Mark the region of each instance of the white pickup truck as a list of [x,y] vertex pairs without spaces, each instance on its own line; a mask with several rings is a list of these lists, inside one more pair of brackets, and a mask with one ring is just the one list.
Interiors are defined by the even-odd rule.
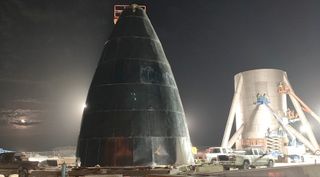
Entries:
[[233,151],[232,150],[231,148],[219,147],[211,147],[206,150],[206,161],[212,163],[216,161],[218,161],[218,156],[223,155],[227,155],[225,156],[231,155]]
[[274,157],[271,156],[266,153],[264,153],[261,149],[257,148],[249,148],[251,149],[246,149],[242,151],[237,151],[232,155],[226,156],[222,155],[218,155],[219,163],[224,166],[224,169],[237,168],[241,169],[245,169],[254,168],[258,166],[262,166],[273,167],[275,161]]

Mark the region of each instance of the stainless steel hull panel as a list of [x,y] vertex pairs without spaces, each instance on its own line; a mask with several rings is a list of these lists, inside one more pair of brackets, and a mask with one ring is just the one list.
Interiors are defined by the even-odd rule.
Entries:
[[287,74],[283,71],[275,69],[259,69],[255,70],[252,70],[240,73],[235,76],[235,86],[239,81],[241,75],[243,79],[243,87],[240,96],[238,109],[236,111],[236,122],[237,130],[244,122],[244,128],[243,132],[241,136],[241,140],[237,142],[237,147],[241,149],[241,141],[248,139],[258,139],[256,140],[264,139],[267,133],[271,131],[277,131],[279,127],[278,122],[273,117],[273,116],[266,107],[262,106],[258,106],[256,103],[258,94],[266,96],[270,102],[269,105],[274,111],[280,115],[284,115],[287,110],[287,99],[285,94],[278,93],[278,87],[280,83]]

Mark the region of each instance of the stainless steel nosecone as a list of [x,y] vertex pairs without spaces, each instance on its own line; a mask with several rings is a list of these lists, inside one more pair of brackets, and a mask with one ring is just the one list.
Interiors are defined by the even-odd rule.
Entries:
[[175,80],[160,41],[146,13],[138,7],[132,7],[123,11],[109,39],[106,43],[90,87],[86,102],[87,108],[84,110],[77,149],[77,156],[81,162],[81,166],[146,166],[169,165],[180,165],[193,163],[193,157],[191,151],[191,144],[183,108]]

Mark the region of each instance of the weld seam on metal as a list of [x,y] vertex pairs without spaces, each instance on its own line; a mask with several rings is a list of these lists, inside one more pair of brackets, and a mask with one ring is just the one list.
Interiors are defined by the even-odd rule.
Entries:
[[179,114],[184,115],[184,113],[179,111],[174,111],[162,109],[152,109],[154,110],[150,109],[112,109],[108,110],[101,110],[91,111],[87,113],[87,114],[103,112],[125,112],[123,111],[132,112],[144,111],[153,112],[166,112],[175,113]]
[[125,138],[121,136],[115,137],[96,137],[84,138],[80,138],[80,140],[84,140],[99,139],[134,139],[143,138],[143,139],[147,137],[147,138],[154,139],[152,138],[157,139],[161,138],[166,139],[186,139],[186,137],[185,136],[181,136],[177,135],[179,136],[131,136],[125,137]]
[[127,16],[123,16],[118,19],[129,18],[138,18],[143,19],[147,21],[151,22],[148,18],[140,16],[129,15]]
[[138,36],[117,36],[119,37],[115,37],[109,38],[106,42],[105,40],[104,47],[107,43],[108,44],[109,41],[118,41],[124,39],[122,38],[127,39],[134,38],[138,39],[149,40],[159,43],[162,48],[162,45],[159,39],[157,37],[156,39],[148,37]]
[[129,61],[132,60],[145,61],[149,62],[158,63],[165,65],[168,65],[170,67],[169,63],[168,62],[164,62],[160,60],[157,60],[161,58],[156,59],[156,58],[151,60],[146,58],[134,58],[126,57],[122,57],[118,59],[115,57],[116,58],[101,61],[99,64],[107,64],[108,62],[115,61],[120,61],[124,60],[122,61],[129,60]]
[[129,16],[124,16],[119,18],[119,20],[122,19],[128,18],[132,18],[141,19],[150,23],[151,25],[151,22],[149,18],[141,17],[143,16],[139,16],[127,15]]
[[98,87],[110,86],[123,85],[152,85],[166,87],[172,88],[178,90],[178,89],[179,88],[168,85],[159,84],[149,83],[133,82],[131,83],[118,83],[102,84],[92,86],[95,87],[95,88]]
[[119,40],[124,39],[122,38],[128,39],[132,38],[139,39],[151,40],[160,44],[162,48],[162,45],[159,39],[158,38],[154,39],[149,37],[137,36],[119,36],[117,37],[113,37],[109,39],[109,40],[105,42],[105,46],[109,41],[115,40]]

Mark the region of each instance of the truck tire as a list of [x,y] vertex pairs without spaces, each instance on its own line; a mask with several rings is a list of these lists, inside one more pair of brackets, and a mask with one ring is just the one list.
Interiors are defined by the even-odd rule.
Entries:
[[249,169],[250,165],[249,161],[247,160],[246,159],[243,163],[243,165],[239,168],[242,169]]
[[21,177],[28,177],[28,169],[24,168],[25,167],[20,167],[18,170],[18,176]]
[[230,167],[223,166],[224,171],[229,171],[230,169]]
[[267,166],[269,168],[273,167],[274,165],[274,164],[273,160],[269,160]]

